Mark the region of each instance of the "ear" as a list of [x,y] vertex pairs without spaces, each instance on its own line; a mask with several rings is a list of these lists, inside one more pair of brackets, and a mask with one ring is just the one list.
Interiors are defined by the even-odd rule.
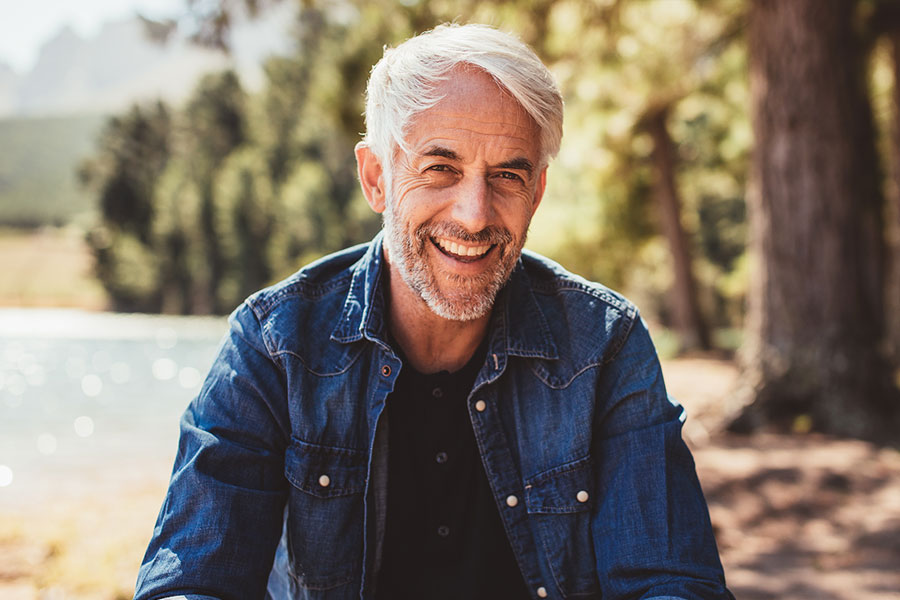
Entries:
[[377,213],[383,213],[386,207],[386,199],[382,165],[374,153],[365,142],[359,142],[355,147],[355,152],[358,168],[358,174],[363,192],[370,207]]
[[539,175],[534,194],[532,210],[532,216],[534,215],[542,199],[546,185],[546,179],[547,167],[544,167]]

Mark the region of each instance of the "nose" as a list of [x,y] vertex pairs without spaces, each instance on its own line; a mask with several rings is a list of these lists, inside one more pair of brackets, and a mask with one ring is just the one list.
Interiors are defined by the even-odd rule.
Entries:
[[493,211],[490,187],[485,179],[479,176],[465,178],[457,184],[452,213],[453,218],[470,232],[475,233],[480,231],[490,224],[493,217]]

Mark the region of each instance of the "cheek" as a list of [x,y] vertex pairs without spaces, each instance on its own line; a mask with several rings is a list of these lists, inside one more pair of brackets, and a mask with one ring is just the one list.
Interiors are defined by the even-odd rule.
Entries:
[[500,212],[502,220],[511,231],[518,234],[527,230],[533,215],[535,205],[533,199],[533,195],[526,193],[520,193],[511,198],[507,198],[503,204]]
[[427,195],[421,191],[427,186],[420,178],[395,178],[392,189],[392,201],[395,206],[401,207],[405,210],[409,207],[423,205],[427,199]]
[[392,186],[394,199],[398,205],[404,202],[409,195],[420,193],[420,190],[427,187],[429,182],[427,178],[411,174],[399,174],[393,178]]
[[429,220],[433,215],[434,207],[439,199],[432,193],[428,193],[428,185],[419,179],[408,179],[396,178],[389,203],[392,208],[395,219],[407,225],[420,223]]

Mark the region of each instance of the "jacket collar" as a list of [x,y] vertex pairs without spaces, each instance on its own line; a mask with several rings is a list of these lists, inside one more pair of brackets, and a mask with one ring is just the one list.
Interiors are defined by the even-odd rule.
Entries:
[[493,323],[489,335],[495,338],[503,338],[506,352],[516,356],[549,359],[559,359],[558,350],[546,318],[537,299],[521,256],[507,283],[498,296],[492,318]]
[[[507,283],[498,295],[488,329],[489,351],[497,371],[502,371],[508,355],[548,359],[559,359],[558,351],[546,318],[537,301],[521,256]],[[340,317],[331,334],[331,339],[340,343],[352,343],[364,338],[387,346],[387,326],[385,297],[382,288],[386,281],[385,264],[383,256],[383,232],[379,232],[370,244],[366,252],[353,268],[351,284],[343,305]]]
[[383,343],[386,338],[386,306],[382,290],[383,268],[383,232],[379,232],[372,241],[364,255],[353,266],[350,287],[344,302],[340,317],[331,334],[331,339],[341,343],[352,343],[364,338]]

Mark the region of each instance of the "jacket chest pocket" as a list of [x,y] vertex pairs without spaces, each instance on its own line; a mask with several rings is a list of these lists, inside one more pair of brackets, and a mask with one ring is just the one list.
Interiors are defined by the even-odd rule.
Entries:
[[285,454],[285,476],[292,486],[287,513],[287,538],[292,574],[299,586],[306,589],[324,590],[355,582],[359,583],[362,571],[364,520],[364,496],[367,472],[367,456],[365,452],[310,444],[294,439]]
[[596,575],[596,564],[591,531],[592,482],[593,474],[590,459],[585,458],[544,472],[526,481],[525,496],[527,512],[552,570],[557,583],[566,597],[579,596],[592,596],[598,593],[599,585]]

